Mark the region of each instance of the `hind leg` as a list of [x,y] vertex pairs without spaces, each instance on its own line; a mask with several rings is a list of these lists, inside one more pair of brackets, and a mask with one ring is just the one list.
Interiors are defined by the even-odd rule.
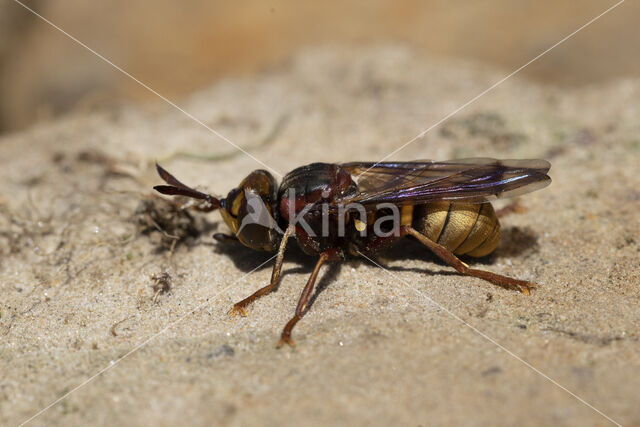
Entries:
[[428,248],[437,256],[442,260],[454,268],[462,274],[483,279],[501,287],[518,290],[527,295],[530,295],[530,289],[535,288],[536,284],[531,282],[520,280],[497,274],[488,271],[471,268],[454,255],[451,251],[428,238],[413,228],[408,226],[403,226],[401,229],[401,234],[406,235],[411,235]]

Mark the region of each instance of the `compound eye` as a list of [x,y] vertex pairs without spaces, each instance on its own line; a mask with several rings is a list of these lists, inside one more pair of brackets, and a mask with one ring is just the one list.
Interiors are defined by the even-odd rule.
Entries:
[[271,214],[271,207],[265,204],[263,199],[255,193],[245,189],[245,197],[238,211],[238,238],[246,245],[258,249],[271,250],[275,221]]
[[279,239],[276,221],[272,215],[272,209],[271,204],[277,195],[276,190],[277,184],[273,176],[266,171],[258,170],[248,175],[241,183],[239,187],[229,192],[221,211],[223,217],[230,226],[240,241],[246,246],[258,250],[272,251],[276,249]]
[[239,189],[234,189],[229,195],[227,199],[230,201],[229,206],[229,211],[233,217],[238,217],[241,207],[245,201],[245,196],[243,191]]

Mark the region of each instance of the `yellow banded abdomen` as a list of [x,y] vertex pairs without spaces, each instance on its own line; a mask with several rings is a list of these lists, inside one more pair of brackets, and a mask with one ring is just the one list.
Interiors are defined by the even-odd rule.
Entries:
[[475,257],[481,257],[490,253],[497,247],[500,237],[500,224],[491,203],[465,203],[435,202],[424,205],[416,206],[413,213],[413,227],[428,238],[447,248],[457,255],[467,255]]

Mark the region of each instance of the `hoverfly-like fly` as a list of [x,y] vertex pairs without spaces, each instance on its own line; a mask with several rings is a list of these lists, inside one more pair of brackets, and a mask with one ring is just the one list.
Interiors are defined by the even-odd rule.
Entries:
[[250,174],[224,198],[217,198],[186,186],[161,167],[156,166],[160,176],[168,185],[153,187],[162,194],[186,196],[204,201],[195,207],[202,211],[220,210],[222,217],[234,234],[230,236],[249,248],[277,253],[270,283],[234,305],[230,313],[246,316],[246,307],[260,297],[274,290],[278,285],[287,242],[292,235],[304,252],[317,258],[316,264],[301,295],[294,315],[283,329],[279,346],[285,343],[292,345],[291,330],[305,313],[321,266],[326,262],[338,262],[350,256],[374,257],[406,236],[413,237],[461,274],[480,278],[500,286],[528,294],[534,283],[472,268],[460,260],[458,256],[482,257],[490,253],[497,247],[500,237],[500,224],[490,200],[524,194],[547,186],[551,180],[547,173],[550,168],[549,162],[538,159],[514,160],[497,160],[486,157],[438,162],[428,161],[372,163],[358,162],[338,164],[315,163],[300,167],[287,174],[279,186],[269,171],[257,170]]

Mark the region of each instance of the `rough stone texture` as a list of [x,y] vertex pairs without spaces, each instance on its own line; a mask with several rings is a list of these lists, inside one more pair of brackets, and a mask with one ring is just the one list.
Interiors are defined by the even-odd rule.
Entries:
[[[117,109],[86,117],[76,116],[0,139],[0,316],[0,425],[18,424],[120,358],[127,357],[33,420],[33,425],[142,424],[248,425],[390,425],[511,424],[604,425],[609,421],[553,382],[563,386],[620,424],[640,424],[637,390],[640,379],[639,235],[640,176],[640,79],[569,91],[533,85],[514,77],[400,152],[397,159],[485,156],[508,158],[542,157],[552,161],[552,186],[520,199],[528,211],[504,218],[504,239],[494,256],[473,263],[485,269],[539,282],[540,286],[530,297],[455,274],[416,244],[408,241],[384,257],[389,272],[358,260],[322,270],[321,292],[294,334],[298,348],[274,349],[281,328],[291,315],[314,261],[291,249],[280,289],[252,306],[246,318],[228,318],[230,305],[269,281],[269,264],[252,271],[269,256],[212,241],[211,233],[226,230],[217,213],[172,219],[168,208],[149,198],[151,185],[160,183],[151,166],[156,158],[185,182],[223,195],[259,164],[244,155],[227,156],[233,149],[171,106],[155,110]],[[378,160],[498,80],[504,74],[464,63],[438,62],[395,46],[363,50],[321,48],[299,56],[281,68],[254,79],[224,81],[184,102],[183,108],[250,151],[280,173],[312,161]],[[180,150],[223,157],[209,162],[169,156]],[[153,230],[151,218],[168,232],[183,236],[169,256],[170,239]],[[260,144],[283,117],[288,118],[273,140]],[[164,288],[160,275],[166,272],[172,279]]]

